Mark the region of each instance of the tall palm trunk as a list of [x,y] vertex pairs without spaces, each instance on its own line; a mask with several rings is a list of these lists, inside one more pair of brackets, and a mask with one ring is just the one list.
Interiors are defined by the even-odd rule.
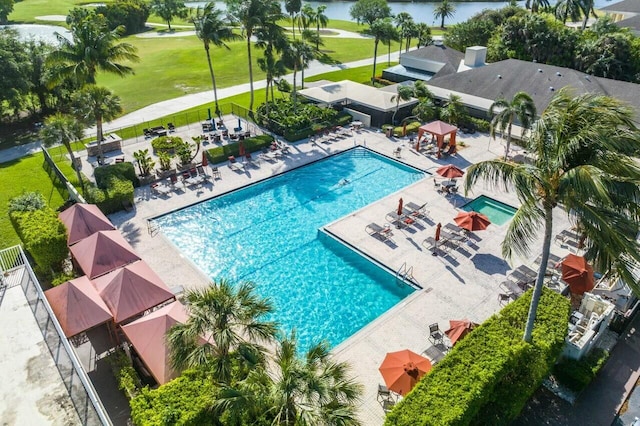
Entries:
[[251,32],[247,32],[247,48],[248,56],[250,87],[250,100],[249,111],[250,115],[252,110],[253,112],[254,98],[253,74],[252,68],[251,45]]
[[443,14],[441,18],[441,28],[444,29],[445,27],[445,14]]
[[215,110],[215,114],[220,118],[221,116],[221,112],[219,106],[217,94],[217,88],[215,76],[210,55],[210,50],[208,44],[204,46],[205,48],[210,75],[211,78],[214,95]]
[[297,109],[297,88],[296,83],[297,69],[297,65],[298,64],[294,63],[293,76],[293,99],[294,109],[294,113],[296,113]]
[[373,82],[374,84],[376,72],[377,52],[378,48],[379,38],[376,38],[374,44],[374,52],[373,73],[371,81],[373,85]]
[[316,50],[319,50],[320,32],[319,34],[320,28],[320,22],[318,21],[316,21],[317,25],[317,31],[316,46]]
[[292,37],[295,41],[295,24],[294,15],[293,13],[289,16],[291,16],[292,30]]
[[549,259],[552,236],[552,228],[553,222],[552,211],[553,209],[550,204],[545,202],[545,231],[543,243],[543,248],[540,266],[535,285],[529,310],[526,326],[524,333],[523,340],[528,343],[531,343],[532,339],[532,333],[544,282],[546,271],[546,266]]
[[404,41],[402,36],[400,36],[399,45],[399,54],[403,53],[402,52],[403,41]]
[[96,122],[97,138],[98,160],[99,164],[102,160],[103,156],[102,146],[103,134],[102,119],[102,115],[98,114],[96,114]]
[[505,162],[506,161],[509,153],[511,141],[511,136],[513,119],[513,115],[511,115],[508,125],[507,130],[507,139],[504,157]]

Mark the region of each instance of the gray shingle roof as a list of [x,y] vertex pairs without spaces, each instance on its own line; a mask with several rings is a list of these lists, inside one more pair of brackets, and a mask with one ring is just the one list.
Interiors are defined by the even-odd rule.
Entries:
[[464,53],[443,45],[435,46],[437,45],[431,45],[402,54],[403,57],[413,57],[421,59],[427,59],[431,61],[452,65],[456,70],[461,60],[464,59]]
[[513,59],[508,59],[458,73],[434,78],[427,83],[430,85],[491,100],[500,98],[511,99],[519,91],[525,91],[532,97],[539,112],[543,111],[557,91],[566,86],[571,86],[576,95],[590,92],[601,93],[617,98],[630,104],[636,108],[640,117],[640,85],[632,83],[596,77],[571,69]]
[[637,15],[632,17],[615,22],[615,26],[616,25],[622,28],[628,28],[634,31],[640,31],[640,15]]
[[600,8],[600,10],[607,11],[619,12],[636,13],[640,13],[640,0],[624,0],[617,3],[604,7]]

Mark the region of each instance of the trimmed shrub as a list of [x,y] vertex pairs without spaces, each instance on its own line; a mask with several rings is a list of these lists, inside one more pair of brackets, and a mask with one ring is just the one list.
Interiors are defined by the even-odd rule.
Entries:
[[143,388],[138,395],[130,400],[131,412],[131,417],[134,424],[139,426],[166,425],[201,425],[205,426],[218,424],[214,418],[208,411],[216,395],[217,389],[214,385],[212,379],[197,370],[185,370],[181,376],[155,389]]
[[182,138],[175,136],[162,136],[154,139],[151,143],[154,153],[166,152],[173,155],[178,147],[184,144],[184,142]]
[[124,26],[126,35],[137,33],[145,30],[145,24],[150,14],[150,9],[148,4],[141,0],[116,0],[115,2],[96,7],[96,13],[104,15],[107,20],[109,28],[112,30],[120,26]]
[[77,277],[77,275],[72,272],[60,272],[58,273],[54,273],[51,281],[51,285],[54,287],[60,285]]
[[49,208],[45,209],[21,212],[17,211],[10,213],[10,218],[17,233],[21,239],[26,249],[33,258],[37,266],[38,273],[49,275],[52,271],[56,272],[61,271],[63,262],[68,256],[66,229],[63,223],[59,220],[56,212]]
[[134,199],[134,189],[133,185],[130,181],[111,176],[106,189],[102,189],[94,187],[87,188],[85,194],[87,201],[97,205],[104,214],[110,214],[122,210],[127,207],[133,205]]
[[[229,156],[239,156],[239,143],[231,143],[231,144],[220,146],[207,150],[207,155],[209,162],[214,164],[227,161]],[[273,142],[274,138],[269,135],[258,135],[258,136],[247,138],[243,140],[245,151],[249,153],[258,151],[268,146]]]
[[38,192],[28,192],[10,199],[8,209],[9,213],[13,212],[22,211],[22,212],[27,211],[41,210],[48,206],[42,194]]
[[134,187],[138,187],[140,184],[135,170],[133,164],[129,162],[125,162],[96,168],[94,174],[97,186],[102,189],[107,189],[109,185],[109,181],[114,177],[130,181]]
[[488,133],[490,129],[490,122],[486,120],[478,118],[471,117],[469,120],[473,125],[477,131]]
[[585,357],[579,360],[564,358],[554,366],[553,374],[559,382],[568,388],[576,392],[581,392],[596,376],[598,372],[606,362],[609,356],[609,352],[600,348],[595,348]]
[[518,415],[530,397],[549,373],[563,348],[570,310],[569,301],[562,296],[545,288],[542,294],[537,314],[532,344],[525,343],[522,338],[532,293],[532,289],[490,318],[456,345],[447,356],[428,373],[398,405],[386,417],[385,425],[430,425],[507,424]]
[[[419,128],[421,125],[421,123],[417,121],[409,123],[408,123],[406,128],[406,132],[407,136],[408,134],[417,133]],[[393,135],[397,137],[401,137],[403,132],[403,126],[397,126],[399,127],[394,127],[393,131]]]

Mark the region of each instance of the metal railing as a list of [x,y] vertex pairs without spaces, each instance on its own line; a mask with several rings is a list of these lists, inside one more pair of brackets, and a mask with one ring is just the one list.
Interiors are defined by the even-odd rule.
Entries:
[[[62,172],[58,167],[53,159],[45,147],[43,145],[42,149],[44,157],[45,162],[49,168],[49,171],[53,172],[55,176],[64,186],[66,193],[62,194],[64,198],[70,198],[77,202],[82,203],[87,203],[82,196],[71,183]],[[57,186],[55,180],[53,185]]]
[[[108,426],[112,424],[92,384],[64,333],[47,300],[21,246],[16,246],[0,251],[0,264],[2,274],[10,286],[12,276],[21,278],[12,284],[20,284],[36,321],[43,335],[44,340],[54,361],[80,420],[83,425],[101,425]],[[24,269],[23,274],[19,274],[19,269]]]

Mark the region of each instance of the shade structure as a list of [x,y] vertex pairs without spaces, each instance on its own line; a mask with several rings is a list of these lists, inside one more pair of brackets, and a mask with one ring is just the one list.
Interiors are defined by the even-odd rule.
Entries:
[[491,223],[489,219],[484,215],[480,213],[473,211],[468,212],[460,212],[454,219],[454,220],[458,226],[469,231],[474,231],[483,230],[487,228]]
[[450,134],[450,142],[451,148],[450,153],[456,153],[456,139],[457,127],[442,121],[437,120],[420,127],[418,133],[418,140],[420,140],[424,133],[429,133],[436,138],[438,148],[438,159],[440,156],[440,150],[444,144],[444,137],[448,134]]
[[91,279],[112,271],[120,267],[140,259],[129,244],[122,236],[118,230],[112,230],[110,231],[99,231],[71,246],[70,250],[73,256],[84,273]]
[[443,177],[448,178],[456,178],[461,177],[464,175],[464,171],[453,165],[449,164],[441,167],[436,170],[436,173]]
[[170,352],[165,337],[169,329],[178,323],[185,323],[189,317],[184,307],[180,302],[176,301],[157,310],[122,327],[123,332],[157,382],[163,385],[180,374],[170,367]]
[[405,395],[413,388],[420,378],[430,370],[432,366],[428,359],[409,350],[400,351],[388,353],[379,368],[388,389],[401,395]]
[[455,345],[457,341],[461,339],[469,333],[469,332],[479,325],[467,319],[461,320],[449,320],[450,328],[444,332],[449,338],[452,345]]
[[115,323],[120,323],[174,297],[171,291],[157,274],[142,260],[125,266],[93,280],[93,284],[113,315]]
[[59,218],[65,225],[67,229],[68,241],[69,246],[99,231],[106,231],[116,229],[109,220],[96,205],[90,204],[77,203],[59,214]]
[[400,198],[399,201],[397,211],[398,216],[403,214],[403,198]]
[[204,152],[203,150],[202,155],[202,166],[205,167],[208,165],[208,158],[205,150]]
[[571,293],[581,295],[593,289],[595,285],[594,272],[592,267],[587,262],[584,257],[572,254],[568,254],[561,263],[562,278],[569,286]]
[[88,277],[82,276],[45,291],[45,295],[67,338],[69,338],[111,320],[113,317],[107,306],[101,298]]

